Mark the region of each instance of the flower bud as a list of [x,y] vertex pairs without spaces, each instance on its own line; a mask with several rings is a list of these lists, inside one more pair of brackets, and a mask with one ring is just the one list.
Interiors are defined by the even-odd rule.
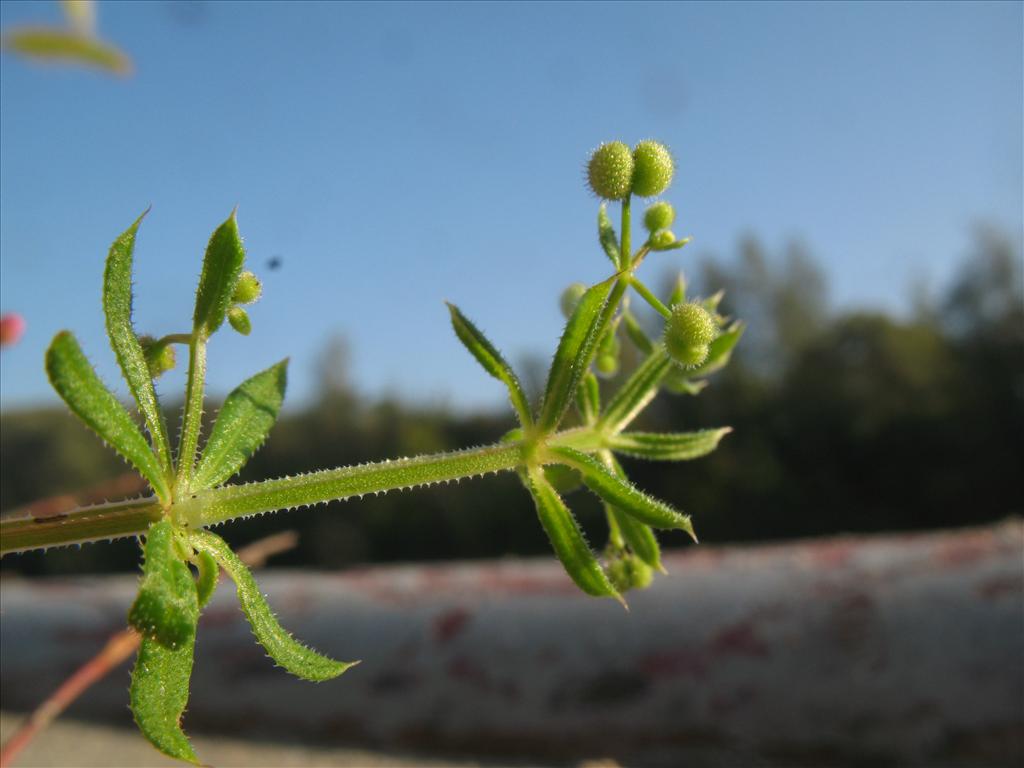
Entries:
[[675,217],[674,207],[670,203],[663,201],[659,201],[648,207],[644,216],[644,225],[647,230],[651,232],[668,228],[673,224]]
[[653,233],[649,240],[651,250],[656,251],[667,249],[673,245],[676,241],[676,237],[671,230],[664,229]]
[[623,142],[604,143],[593,152],[588,165],[588,182],[594,193],[600,197],[609,200],[622,200],[629,195],[634,173],[634,161],[633,154]]
[[176,366],[176,352],[172,345],[168,343],[159,344],[152,336],[141,336],[139,339],[151,378],[158,378]]
[[247,312],[241,307],[235,306],[228,309],[227,318],[232,328],[237,332],[248,337],[251,331],[251,322]]
[[253,272],[246,270],[241,273],[236,284],[232,297],[232,304],[250,304],[256,301],[260,298],[262,291],[262,287],[260,282]]
[[698,303],[682,303],[674,306],[665,327],[664,340],[669,355],[677,363],[685,367],[691,367],[699,365],[705,361],[709,352],[709,345],[717,335],[718,328],[711,314]]
[[644,197],[655,196],[665,191],[671,182],[674,174],[674,162],[667,148],[659,142],[649,140],[638,143],[633,152],[633,160],[632,193]]
[[560,298],[560,307],[563,314],[567,319],[571,316],[577,305],[587,289],[585,285],[581,283],[573,283],[565,289]]

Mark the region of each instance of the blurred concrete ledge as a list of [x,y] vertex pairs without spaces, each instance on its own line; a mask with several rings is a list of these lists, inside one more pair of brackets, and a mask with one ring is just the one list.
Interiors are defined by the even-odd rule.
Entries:
[[[359,745],[426,754],[457,754],[568,763],[602,757],[637,766],[1020,766],[1024,758],[1024,523],[1017,519],[989,527],[912,535],[837,538],[758,547],[696,547],[667,557],[668,576],[630,598],[630,609],[579,595],[554,559],[377,568],[335,574],[265,571],[258,579],[285,626],[311,645],[338,658],[364,661],[338,680],[317,685],[296,681],[273,665],[253,641],[228,584],[223,584],[203,616],[187,727],[191,732],[326,745]],[[122,625],[137,581],[135,577],[36,581],[5,579],[0,590],[0,683],[4,710],[25,710],[35,705]],[[88,693],[69,713],[73,717],[126,723],[127,667]]]

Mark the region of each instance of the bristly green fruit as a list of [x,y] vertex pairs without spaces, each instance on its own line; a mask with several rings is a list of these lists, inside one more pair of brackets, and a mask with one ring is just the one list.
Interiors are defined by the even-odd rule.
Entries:
[[666,323],[664,335],[665,346],[671,358],[677,363],[685,367],[691,367],[699,365],[707,359],[710,344],[718,335],[718,328],[712,315],[700,304],[692,303],[684,303],[673,306],[671,315]]
[[658,195],[665,191],[671,183],[674,173],[674,161],[666,146],[656,141],[647,140],[639,143],[633,151],[633,159],[634,163],[632,181],[632,193],[642,197],[649,197]]
[[239,306],[232,306],[227,313],[227,318],[232,328],[237,332],[247,337],[251,332],[251,321],[246,310]]
[[588,165],[588,178],[589,186],[597,196],[607,200],[621,200],[626,198],[630,193],[634,175],[634,157],[628,146],[621,142],[604,143],[593,152]]
[[649,241],[651,250],[658,251],[668,249],[676,243],[676,236],[671,230],[663,229],[652,234]]
[[609,580],[618,591],[623,592],[638,589],[645,589],[650,585],[653,575],[653,569],[640,558],[631,552],[619,550],[607,552],[608,558],[606,569]]
[[560,298],[560,308],[564,317],[568,319],[572,314],[583,295],[588,287],[581,283],[572,283],[563,292]]
[[253,272],[246,270],[240,274],[232,296],[232,302],[236,304],[250,304],[255,302],[261,297],[262,291],[262,284]]
[[644,216],[644,225],[647,230],[651,232],[669,228],[674,223],[675,217],[675,212],[673,207],[670,203],[663,201],[659,201],[648,207]]
[[173,369],[176,364],[176,354],[173,346],[167,343],[160,344],[150,336],[142,336],[138,338],[142,347],[149,372],[152,378],[158,378],[168,371]]

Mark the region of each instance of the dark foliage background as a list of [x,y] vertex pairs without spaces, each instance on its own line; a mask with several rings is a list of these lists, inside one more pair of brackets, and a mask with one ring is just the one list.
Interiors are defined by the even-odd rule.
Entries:
[[[691,293],[727,289],[723,310],[748,321],[749,329],[732,363],[699,397],[660,396],[637,423],[637,428],[684,429],[731,424],[736,430],[710,458],[686,464],[626,463],[631,476],[642,487],[692,513],[704,542],[758,541],[839,533],[966,526],[1024,513],[1021,471],[1024,442],[1024,316],[1020,254],[1011,239],[983,229],[957,280],[936,296],[919,290],[899,315],[830,309],[824,276],[799,245],[772,257],[753,239],[746,240],[733,260],[704,259],[693,272]],[[277,562],[334,569],[356,563],[541,554],[549,549],[528,497],[509,474],[242,521],[222,530],[236,544],[288,527],[300,531],[299,549]],[[327,344],[320,364],[321,396],[308,409],[284,416],[240,479],[252,480],[326,467],[469,446],[492,441],[513,425],[510,412],[469,416],[358,396],[347,379],[344,341]],[[0,419],[0,503],[6,511],[44,496],[81,490],[122,474],[126,467],[69,415],[55,409],[4,413]],[[132,569],[139,553],[133,540],[3,559],[1,568],[29,573]],[[597,504],[582,491],[570,499],[594,545],[603,544],[604,528]],[[525,365],[536,385],[543,368],[535,359]],[[666,544],[684,546],[683,539],[667,536]]]

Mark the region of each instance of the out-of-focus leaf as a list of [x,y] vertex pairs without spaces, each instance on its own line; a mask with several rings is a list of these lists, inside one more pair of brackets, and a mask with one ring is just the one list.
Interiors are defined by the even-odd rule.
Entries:
[[132,67],[131,61],[124,53],[114,46],[87,35],[65,29],[45,27],[27,27],[12,30],[3,36],[3,48],[14,53],[47,62],[56,62],[89,66],[120,75],[130,74]]
[[222,484],[238,471],[263,443],[276,420],[285,395],[287,359],[247,379],[229,394],[222,407],[204,449],[191,485],[193,491],[206,489]]
[[606,211],[606,204],[602,203],[599,208],[598,217],[598,227],[599,241],[604,251],[617,269],[620,268],[620,263],[621,259],[617,235]]
[[718,445],[722,437],[732,431],[730,427],[683,433],[653,433],[631,432],[618,434],[608,438],[608,446],[616,452],[644,459],[666,461],[675,461],[695,459],[711,453]]

